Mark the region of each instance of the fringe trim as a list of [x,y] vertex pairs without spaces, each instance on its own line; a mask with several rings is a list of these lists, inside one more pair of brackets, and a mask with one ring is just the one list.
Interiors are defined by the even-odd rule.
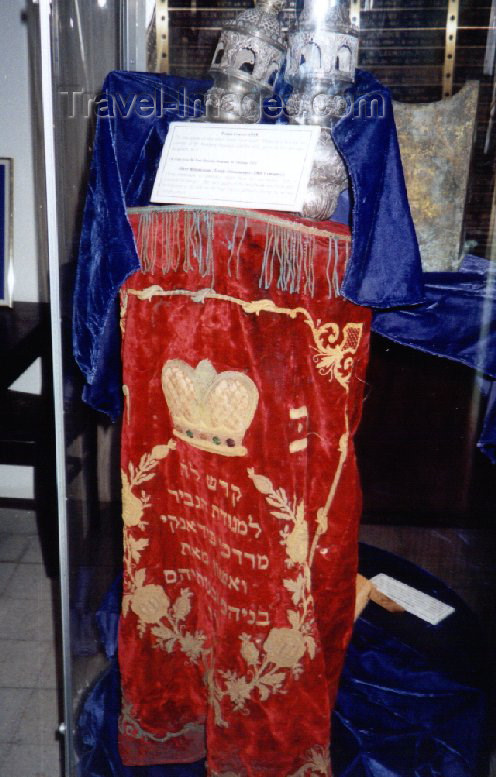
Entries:
[[[211,289],[215,283],[216,268],[214,244],[216,212],[208,210],[144,209],[138,212],[137,245],[142,270],[146,273],[160,272],[164,275],[181,270],[186,273],[197,272],[203,278],[209,278]],[[328,241],[327,261],[325,270],[329,299],[339,297],[339,246],[344,244],[347,262],[350,251],[349,240],[323,230],[319,232],[311,227],[305,232],[299,224],[297,229],[290,223],[270,220],[265,222],[265,247],[259,274],[259,288],[267,290],[274,286],[277,290],[294,294],[303,293],[313,298],[316,290],[315,255],[315,240],[317,236]],[[229,277],[240,277],[241,252],[248,228],[248,217],[240,213],[235,218],[232,236],[228,242],[229,256],[226,269]]]
[[266,226],[266,234],[265,247],[258,287],[268,289],[272,286],[274,279],[274,264],[278,271],[278,278],[276,284],[278,290],[294,293],[301,293],[303,283],[303,292],[313,297],[315,292],[314,254],[315,250],[315,237],[307,236],[290,229],[269,223]]

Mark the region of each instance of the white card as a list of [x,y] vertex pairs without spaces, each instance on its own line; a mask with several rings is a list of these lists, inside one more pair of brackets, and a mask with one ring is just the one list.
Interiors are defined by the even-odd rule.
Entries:
[[173,122],[169,127],[151,197],[151,202],[211,206],[224,206],[287,211],[300,211],[303,205],[317,142],[321,131],[318,126],[222,124],[199,122]]
[[387,596],[397,603],[404,607],[406,611],[418,617],[432,625],[436,625],[449,615],[454,612],[454,608],[445,604],[431,596],[420,591],[385,574],[379,574],[370,580],[379,591]]

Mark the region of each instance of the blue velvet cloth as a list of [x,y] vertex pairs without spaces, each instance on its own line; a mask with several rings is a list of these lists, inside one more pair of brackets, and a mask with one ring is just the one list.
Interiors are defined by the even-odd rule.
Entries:
[[481,433],[476,446],[490,459],[493,464],[496,464],[496,380],[484,378],[483,383],[482,392],[486,399],[486,408]]
[[[487,772],[488,757],[485,736],[485,693],[487,658],[477,622],[462,601],[440,581],[403,559],[369,546],[360,545],[360,571],[368,577],[385,572],[455,607],[456,612],[434,628],[408,614],[392,615],[370,603],[356,624],[343,671],[337,705],[334,713],[332,753],[334,777],[480,777]],[[81,708],[77,727],[79,756],[78,777],[204,777],[204,763],[142,767],[124,767],[117,752],[117,731],[120,697],[120,681],[116,657],[118,616],[120,605],[120,581],[115,581],[96,617],[104,647],[111,664],[90,690]]]
[[390,93],[368,72],[357,70],[355,84],[347,92],[348,111],[332,130],[332,136],[345,162],[351,180],[353,195],[352,224],[352,254],[341,289],[344,296],[360,305],[386,308],[415,304],[423,299],[423,288],[419,250],[408,203]]
[[381,335],[404,345],[465,364],[481,373],[484,377],[482,388],[486,399],[486,408],[481,435],[476,445],[496,464],[496,267],[492,262],[475,256],[467,255],[458,272],[434,272],[424,273],[425,301],[416,307],[374,312],[372,329]]
[[[161,150],[170,121],[187,119],[194,114],[196,96],[205,92],[210,82],[153,74],[114,72],[105,81],[99,106],[90,178],[83,221],[74,303],[74,354],[87,382],[83,397],[91,405],[116,419],[121,407],[121,392],[118,320],[115,304],[117,293],[125,279],[139,268],[135,244],[126,215],[126,207],[148,204]],[[356,82],[349,94],[350,109],[333,130],[333,136],[347,164],[353,187],[353,247],[342,289],[344,295],[358,304],[385,307],[414,304],[422,299],[422,279],[419,253],[408,204],[389,93],[369,73],[357,71]],[[152,101],[160,110],[150,110]]]
[[473,256],[466,256],[458,272],[434,272],[424,273],[425,302],[411,309],[405,308],[393,311],[375,311],[373,319],[373,330],[387,338],[434,355],[446,357],[464,364],[496,379],[496,267],[488,260]]
[[[74,301],[73,338],[74,354],[87,382],[82,396],[90,405],[107,413],[114,420],[119,414],[122,402],[119,335],[116,299],[120,287],[127,277],[140,268],[133,235],[126,214],[126,207],[148,204],[161,151],[170,122],[187,119],[194,115],[195,96],[204,94],[211,82],[151,74],[112,72],[106,77],[98,105],[97,122],[82,228]],[[150,95],[158,108],[153,112],[147,111],[139,100]]]
[[[418,253],[407,203],[389,94],[371,75],[358,70],[356,84],[348,95],[349,111],[333,130],[334,139],[347,162],[353,189],[352,229],[353,251],[341,292],[357,303],[382,308],[374,314],[373,329],[381,335],[426,352],[459,361],[489,376],[483,388],[487,398],[487,410],[478,447],[496,462],[496,388],[494,384],[496,356],[495,314],[496,296],[494,278],[488,261],[469,256],[459,273],[425,273],[423,289]],[[116,419],[121,409],[121,377],[118,320],[115,299],[123,281],[140,267],[134,240],[126,215],[126,206],[147,205],[162,146],[171,120],[184,120],[198,112],[210,82],[150,74],[115,72],[106,77],[98,110],[97,128],[82,230],[74,306],[74,353],[87,381],[83,396],[89,404]],[[336,218],[346,221],[350,207],[343,197]],[[142,101],[145,96],[151,97],[157,109],[151,112]],[[408,308],[424,295],[424,303]]]

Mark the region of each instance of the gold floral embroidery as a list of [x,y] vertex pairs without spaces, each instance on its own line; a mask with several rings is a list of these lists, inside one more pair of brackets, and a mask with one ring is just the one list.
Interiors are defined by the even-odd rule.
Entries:
[[124,523],[127,527],[131,527],[139,525],[144,514],[144,510],[150,506],[149,502],[149,498],[143,491],[141,497],[138,497],[132,493],[132,485],[129,481],[128,476],[124,471],[121,472],[122,490],[122,515]]
[[[140,560],[142,552],[149,544],[148,538],[144,537],[136,538],[131,530],[136,529],[143,532],[147,524],[143,519],[144,513],[150,506],[150,498],[143,489],[139,497],[133,493],[133,489],[156,476],[154,470],[160,460],[166,457],[170,451],[175,448],[175,440],[170,440],[167,444],[155,446],[151,453],[143,455],[137,468],[130,462],[128,466],[128,473],[121,469],[122,495],[122,514],[125,527],[123,540],[124,544],[124,565],[126,573],[128,588],[122,599],[122,610],[123,616],[127,616],[133,595],[138,587],[136,581],[136,567]],[[136,605],[140,609],[139,596]]]
[[180,594],[173,603],[163,588],[156,584],[145,584],[146,571],[142,569],[135,572],[133,592],[125,597],[129,600],[127,605],[138,618],[138,632],[142,637],[148,626],[152,626],[151,633],[156,638],[153,647],[165,649],[168,654],[172,652],[177,644],[183,653],[193,662],[197,662],[201,655],[206,637],[202,632],[186,632],[184,622],[191,610],[191,599],[193,595],[190,589],[182,588]]
[[122,470],[122,495],[123,517],[126,528],[124,535],[124,562],[127,574],[127,588],[122,601],[122,613],[125,618],[130,610],[138,617],[138,633],[143,636],[148,626],[152,627],[151,632],[155,639],[154,647],[165,649],[169,654],[173,651],[176,644],[191,661],[196,662],[202,654],[205,635],[200,632],[186,632],[184,623],[191,610],[191,599],[193,595],[190,589],[184,587],[173,603],[162,586],[155,583],[145,584],[146,570],[136,568],[142,552],[149,544],[148,538],[134,538],[130,530],[136,527],[143,532],[147,524],[143,519],[144,511],[151,506],[149,497],[143,489],[139,498],[131,490],[155,477],[155,469],[159,461],[167,457],[170,451],[175,449],[176,445],[174,439],[165,444],[155,446],[149,454],[144,454],[136,468],[130,461],[127,474]]
[[150,505],[148,495],[142,490],[140,498],[133,493],[134,488],[143,483],[152,479],[156,474],[151,471],[156,468],[158,461],[164,458],[168,455],[169,451],[175,449],[175,440],[170,440],[167,444],[155,446],[150,454],[144,454],[141,459],[136,469],[131,461],[128,466],[128,474],[121,469],[122,495],[122,514],[124,523],[128,527],[132,527],[137,526],[142,523],[142,519],[144,512]]
[[[186,619],[191,610],[191,599],[193,595],[190,589],[186,588],[181,589],[180,594],[173,603],[163,588],[156,584],[145,584],[146,570],[140,569],[135,572],[131,586],[131,593],[127,593],[123,598],[123,615],[126,616],[130,610],[138,617],[138,633],[143,636],[148,626],[152,626],[151,633],[156,638],[153,647],[165,649],[168,654],[172,652],[177,645],[190,661],[196,663],[204,651],[204,644],[206,637],[202,632],[187,632],[183,623]],[[166,626],[163,621],[167,622]]]
[[191,599],[193,595],[190,589],[184,587],[172,606],[167,608],[158,620],[166,620],[168,625],[159,623],[152,628],[152,633],[156,639],[156,646],[171,654],[177,644],[190,661],[196,663],[203,653],[206,636],[200,631],[194,633],[186,632],[182,622],[186,619],[191,610]]
[[316,327],[308,314],[305,321],[311,329],[315,344],[317,353],[313,358],[321,375],[331,375],[330,379],[335,378],[341,386],[348,390],[353,362],[353,357],[357,350],[360,342],[363,327],[362,323],[346,323],[341,333],[338,324],[331,322]]
[[303,670],[301,662],[306,653],[313,660],[317,646],[312,635],[313,625],[313,598],[310,591],[310,578],[308,524],[305,515],[305,506],[303,500],[299,501],[294,497],[291,504],[283,488],[276,490],[268,478],[248,468],[248,474],[257,489],[265,496],[274,517],[288,523],[280,532],[281,540],[286,549],[286,564],[289,569],[296,568],[296,576],[283,580],[284,587],[290,592],[294,609],[287,609],[288,627],[271,628],[261,647],[246,633],[240,635],[240,653],[247,666],[246,674],[240,675],[232,671],[219,671],[218,675],[223,679],[220,684],[214,680],[214,673],[211,669],[206,679],[217,725],[226,726],[221,713],[221,703],[224,697],[228,697],[235,711],[243,711],[256,689],[260,701],[266,701],[271,694],[286,692],[284,686],[289,670],[296,680]]
[[209,360],[202,360],[195,369],[180,359],[168,360],[162,369],[162,386],[166,400],[174,425],[175,436],[195,447],[225,456],[244,456],[248,452],[242,443],[245,432],[253,420],[259,397],[258,391],[253,381],[242,372],[228,371],[218,373]]
[[133,489],[154,477],[153,471],[157,465],[159,460],[168,455],[169,451],[174,448],[175,443],[172,439],[165,445],[155,446],[151,453],[143,455],[137,468],[129,461],[128,472],[121,470],[122,493],[122,515],[125,526],[124,537],[124,566],[127,578],[128,590],[123,596],[122,607],[123,616],[127,616],[133,595],[137,588],[136,577],[136,567],[140,560],[142,552],[149,544],[148,538],[144,537],[136,538],[133,534],[133,528],[143,532],[147,524],[143,519],[144,513],[150,506],[150,498],[143,489],[139,497],[133,493]]
[[[292,668],[296,667],[306,651],[307,644],[303,635],[297,628],[298,624],[297,622],[293,628],[273,628],[263,646],[267,662],[274,663],[277,667],[286,668]],[[267,681],[262,677],[263,683]],[[310,636],[306,639],[312,639]],[[274,685],[273,681],[270,685]]]
[[143,729],[138,722],[132,715],[132,708],[130,704],[123,699],[122,710],[119,720],[119,731],[123,734],[132,738],[146,740],[160,743],[164,743],[172,739],[182,736],[189,736],[193,735],[200,736],[204,736],[204,728],[202,724],[190,723],[186,724],[182,729],[176,732],[169,732],[163,737],[157,737]]
[[[287,522],[280,531],[281,543],[285,546],[287,555],[286,564],[289,569],[297,567],[297,575],[295,579],[287,579],[283,581],[283,585],[292,595],[292,604],[300,609],[293,611],[287,611],[288,619],[293,629],[304,638],[304,646],[312,659],[315,653],[315,643],[310,634],[313,618],[309,618],[313,607],[313,598],[310,591],[311,587],[311,576],[310,571],[312,556],[309,552],[309,529],[305,514],[305,504],[303,500],[298,501],[295,496],[290,503],[284,488],[275,489],[270,479],[262,475],[255,473],[253,469],[248,469],[248,475],[259,492],[265,496],[267,502],[272,509],[271,514],[279,520]],[[301,650],[301,642],[297,637],[292,640],[294,650],[298,646]],[[286,629],[275,630],[283,632],[281,636],[287,638]]]
[[213,707],[216,725],[228,726],[222,717],[221,704],[224,697],[229,697],[235,711],[243,711],[257,689],[260,701],[265,701],[273,693],[285,693],[284,685],[289,669],[296,680],[303,670],[301,662],[306,653],[313,660],[317,646],[312,635],[313,621],[313,598],[311,592],[311,567],[320,537],[328,530],[328,514],[334,498],[348,451],[348,420],[345,412],[345,431],[338,442],[339,460],[325,505],[317,510],[317,528],[311,544],[310,540],[308,522],[305,516],[305,503],[294,496],[291,502],[283,488],[275,489],[271,480],[249,468],[248,475],[259,492],[264,495],[274,517],[287,523],[280,531],[281,542],[286,548],[286,564],[289,569],[296,568],[296,576],[283,580],[283,585],[291,594],[291,599],[295,609],[286,610],[289,627],[272,628],[260,648],[248,634],[240,634],[241,646],[240,653],[248,668],[243,676],[230,671],[218,671],[223,680],[222,686],[216,682],[214,670],[210,669],[206,676],[210,702]]
[[143,290],[129,289],[128,293],[136,296],[141,300],[149,300],[156,296],[188,296],[193,302],[202,303],[210,299],[228,301],[238,305],[248,314],[259,315],[263,312],[282,314],[294,319],[299,315],[303,316],[312,333],[315,345],[316,354],[314,360],[320,373],[324,375],[330,375],[330,380],[335,379],[347,391],[352,371],[353,357],[358,349],[363,329],[363,323],[348,323],[344,325],[342,333],[338,324],[333,322],[322,324],[318,320],[316,324],[309,312],[304,308],[299,307],[291,308],[278,307],[272,300],[267,299],[252,301],[247,301],[228,295],[219,294],[210,288],[206,288],[198,291],[178,290],[166,291],[158,285],[153,285]]
[[208,694],[208,704],[211,706],[214,713],[214,720],[216,725],[227,728],[228,726],[227,722],[223,719],[222,714],[221,704],[224,693],[215,683],[215,670],[213,666],[208,666],[204,675],[204,681]]
[[167,614],[169,606],[169,598],[163,589],[159,586],[154,584],[144,585],[144,570],[139,570],[135,577],[136,589],[131,598],[130,603],[131,610],[138,616],[140,624],[150,624],[157,623]]
[[321,746],[316,746],[306,754],[307,762],[295,772],[287,777],[318,777],[323,774],[326,777],[330,776],[330,763],[329,752]]

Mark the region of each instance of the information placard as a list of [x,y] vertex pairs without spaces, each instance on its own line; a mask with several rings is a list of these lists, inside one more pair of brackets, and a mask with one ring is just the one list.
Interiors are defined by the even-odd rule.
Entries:
[[202,122],[175,122],[170,125],[151,197],[151,202],[211,206],[226,206],[287,211],[301,211],[305,196],[317,142],[321,131],[318,126],[222,124]]
[[437,625],[449,615],[455,611],[453,607],[442,602],[433,597],[391,577],[383,573],[381,573],[370,579],[379,591],[403,607],[406,611],[427,622],[433,625]]

